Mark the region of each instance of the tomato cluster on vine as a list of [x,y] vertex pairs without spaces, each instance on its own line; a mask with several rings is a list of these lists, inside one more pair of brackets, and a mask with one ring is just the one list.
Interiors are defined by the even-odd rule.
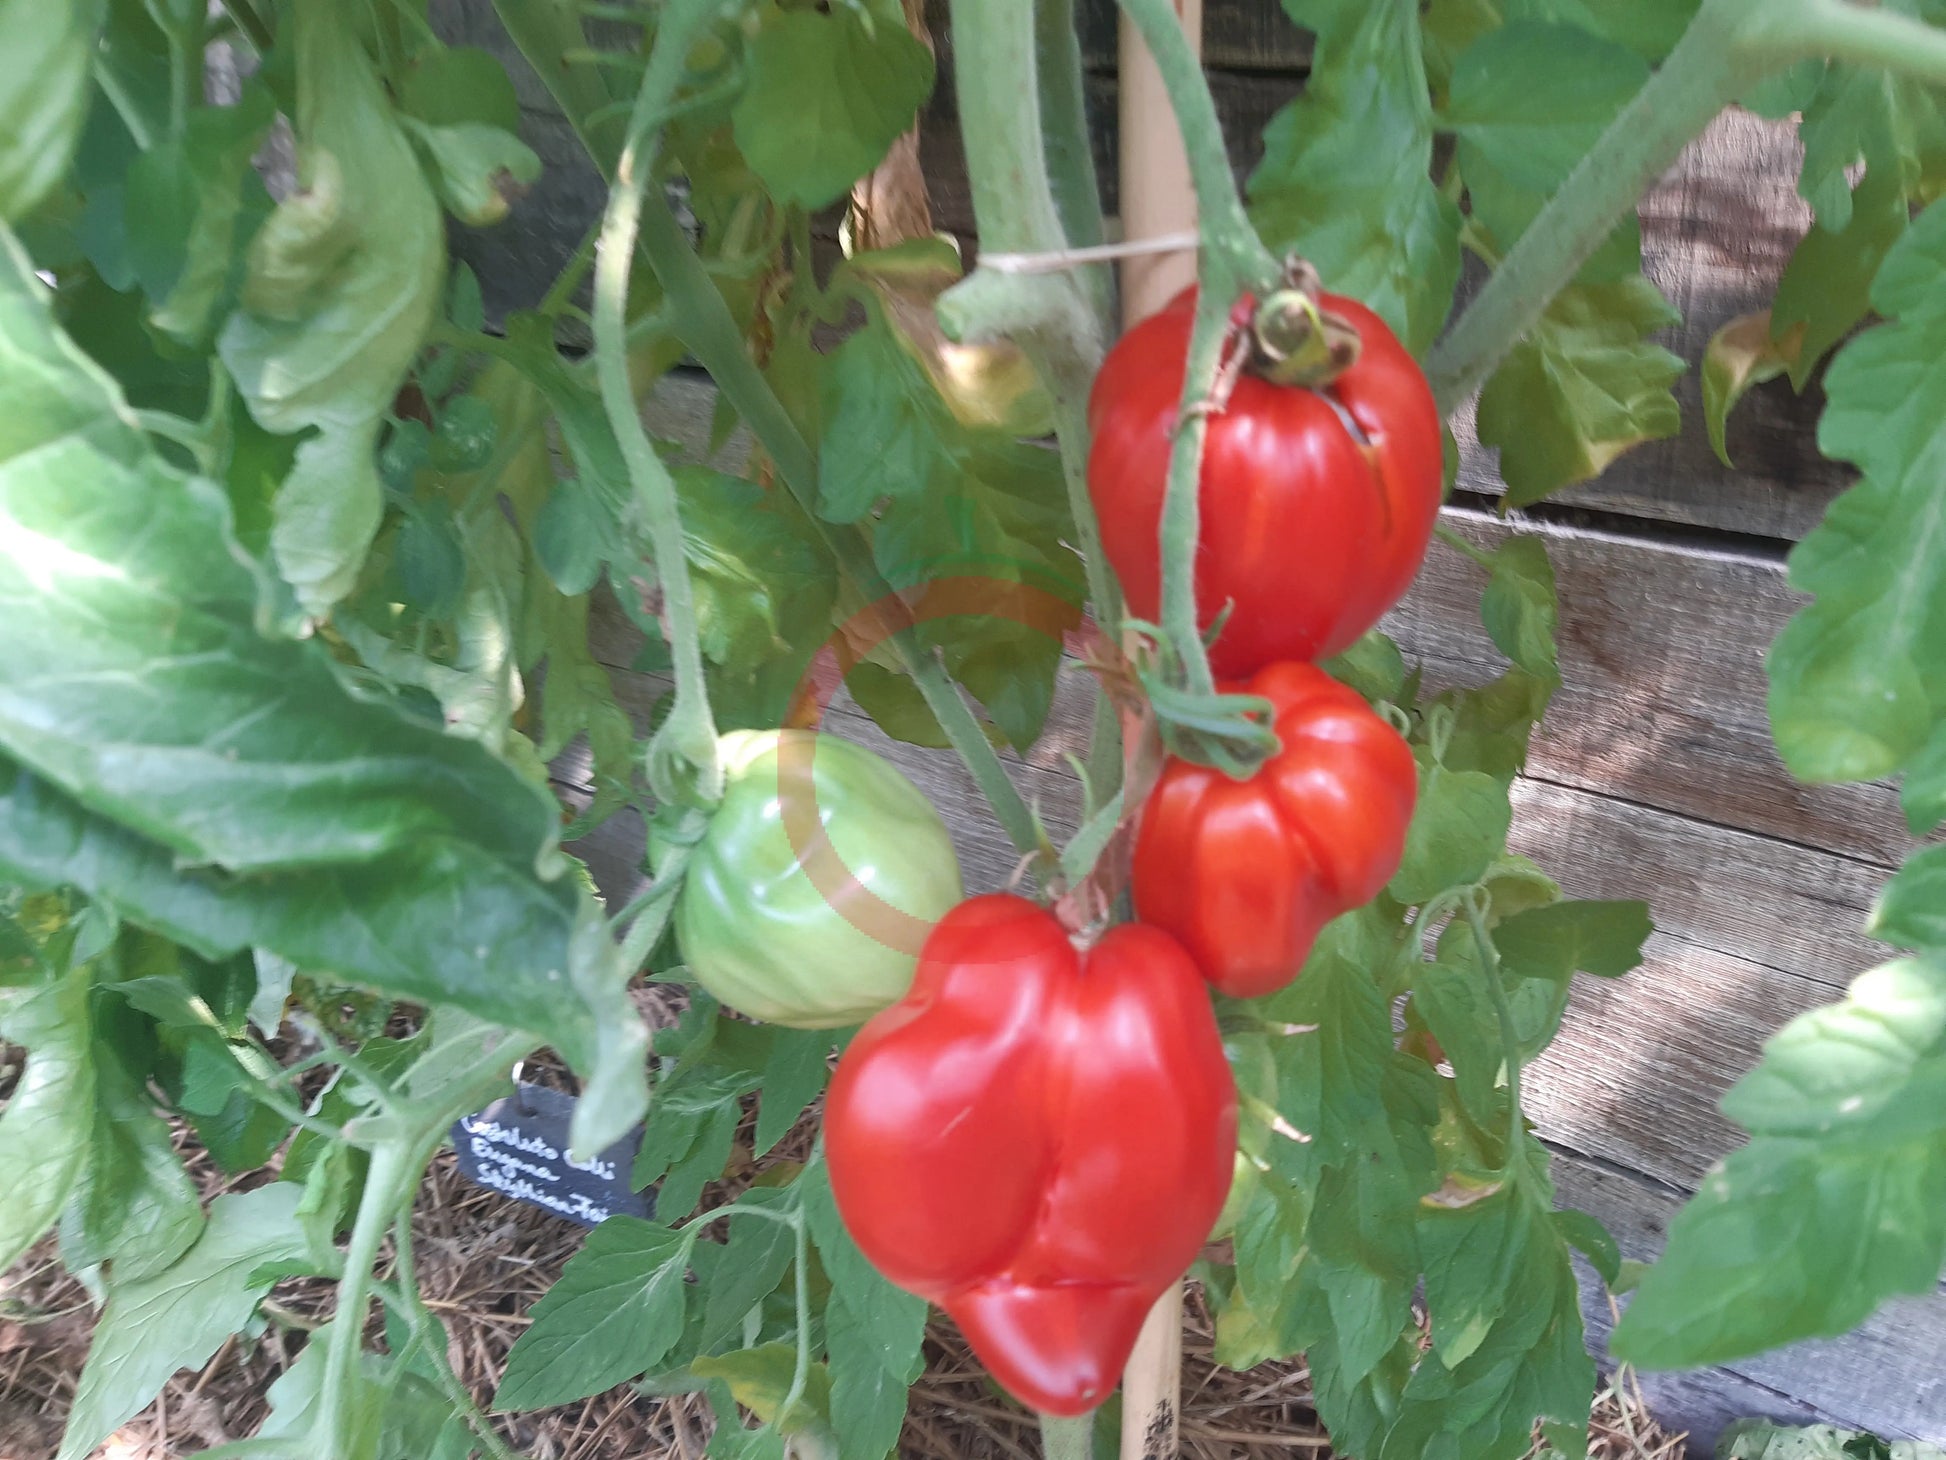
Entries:
[[[958,900],[959,878],[943,828],[896,769],[853,747],[800,731],[733,746],[729,795],[693,856],[676,921],[693,977],[732,1006],[776,1023],[825,1028],[877,1009],[843,1055],[825,1106],[826,1151],[837,1205],[860,1248],[890,1280],[945,1307],[1002,1385],[1041,1412],[1073,1416],[1099,1405],[1116,1383],[1146,1314],[1207,1241],[1235,1181],[1238,1096],[1208,988],[1242,999],[1270,994],[1297,977],[1323,924],[1374,897],[1397,869],[1416,796],[1416,764],[1406,741],[1365,700],[1315,665],[1366,633],[1407,588],[1427,549],[1441,497],[1441,422],[1422,373],[1382,320],[1353,301],[1324,293],[1300,302],[1344,346],[1299,380],[1265,369],[1246,300],[1231,355],[1241,368],[1207,406],[1194,593],[1221,689],[1267,700],[1278,749],[1245,779],[1171,755],[1141,809],[1131,865],[1135,921],[1094,937],[1013,893]],[[1092,391],[1089,487],[1108,555],[1136,618],[1157,616],[1162,589],[1160,533],[1195,304],[1192,290],[1128,333],[1109,355]],[[932,925],[917,953],[897,946],[901,919]],[[832,882],[830,847],[851,838],[861,851]]]

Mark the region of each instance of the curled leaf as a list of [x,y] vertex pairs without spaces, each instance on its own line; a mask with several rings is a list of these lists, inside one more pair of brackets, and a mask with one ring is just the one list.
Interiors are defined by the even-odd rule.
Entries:
[[252,240],[240,308],[220,335],[219,350],[257,424],[278,434],[318,428],[273,504],[272,549],[306,612],[323,615],[354,586],[382,514],[383,491],[374,459],[378,429],[439,305],[446,258],[439,208],[356,34],[329,5],[303,0],[294,8],[290,30],[298,78],[294,124],[304,153],[303,189],[282,202]]
[[1017,437],[1042,437],[1053,430],[1052,402],[1027,358],[1012,342],[963,344],[947,338],[936,316],[937,299],[962,278],[957,250],[944,239],[932,238],[856,256],[849,264],[871,291],[898,342],[924,370],[943,402],[960,424],[972,428],[992,427]]
[[418,147],[441,201],[460,221],[473,226],[487,226],[505,219],[511,205],[540,177],[540,158],[514,135],[498,127],[477,123],[433,126],[408,116],[400,119]]
[[1734,467],[1726,447],[1727,417],[1747,391],[1795,368],[1805,340],[1805,325],[1801,321],[1787,328],[1781,340],[1772,336],[1772,312],[1767,310],[1736,317],[1717,331],[1708,344],[1702,361],[1702,394],[1705,418],[1713,450],[1726,467]]

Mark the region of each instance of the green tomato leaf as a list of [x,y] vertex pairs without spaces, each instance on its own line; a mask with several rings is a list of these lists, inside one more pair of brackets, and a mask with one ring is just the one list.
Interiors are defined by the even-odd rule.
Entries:
[[1590,1262],[1605,1284],[1612,1289],[1620,1281],[1622,1260],[1618,1243],[1603,1223],[1588,1213],[1573,1208],[1554,1211],[1552,1219],[1561,1239],[1580,1251]]
[[830,1072],[826,1061],[833,1043],[829,1031],[788,1029],[778,1026],[775,1031],[763,1078],[758,1116],[755,1129],[753,1155],[761,1159],[789,1131],[812,1101],[823,1091]]
[[75,0],[53,6],[29,0],[0,0],[0,31],[8,40],[0,61],[0,224],[24,218],[59,183],[72,158],[93,98],[91,68],[104,9],[99,0]]
[[1423,903],[1442,891],[1476,881],[1503,849],[1512,817],[1507,787],[1493,776],[1476,770],[1457,771],[1434,765],[1422,768],[1418,798],[1399,869],[1387,887],[1393,897],[1407,904]]
[[1418,0],[1376,0],[1365,6],[1336,6],[1320,17],[1310,74],[1302,95],[1279,112],[1265,130],[1265,156],[1248,180],[1252,218],[1274,251],[1299,253],[1318,266],[1328,289],[1357,297],[1373,308],[1416,355],[1429,347],[1448,314],[1459,269],[1459,210],[1430,181],[1433,123],[1422,57]]
[[0,1116],[0,1171],[7,1172],[7,1198],[0,1206],[0,1269],[12,1265],[53,1223],[84,1176],[89,1157],[96,1078],[88,1005],[90,974],[85,966],[65,973],[41,988],[0,990],[0,1033],[29,1052],[17,1084]]
[[1647,903],[1639,901],[1568,900],[1548,904],[1512,914],[1493,929],[1492,937],[1506,973],[1516,977],[1552,980],[1564,979],[1577,970],[1606,978],[1621,976],[1640,964],[1644,942],[1653,929]]
[[1791,586],[1817,597],[1780,632],[1767,657],[1771,725],[1780,753],[1795,776],[1814,783],[1873,778],[1889,774],[1926,745],[1946,704],[1946,527],[1946,486],[1933,464],[1946,438],[1946,377],[1935,366],[1946,346],[1946,310],[1939,307],[1946,278],[1946,207],[1925,211],[1890,253],[1873,288],[1873,304],[1892,320],[1857,337],[1834,361],[1826,377],[1827,405],[1818,436],[1825,455],[1857,463],[1864,478],[1833,503],[1819,527],[1799,543],[1788,560]]
[[576,1112],[597,1111],[615,1138],[641,1114],[641,1028],[623,994],[613,946],[598,912],[566,879],[544,884],[465,841],[429,841],[373,862],[242,876],[211,870],[184,871],[172,851],[86,810],[43,781],[0,759],[0,871],[25,886],[71,886],[213,959],[261,946],[305,967],[333,969],[343,979],[421,1002],[455,1004],[493,1022],[542,1034],[592,1079]]
[[432,619],[442,619],[452,614],[465,583],[466,565],[464,550],[449,508],[443,500],[437,499],[406,514],[393,549],[404,601]]
[[1386,1001],[1367,965],[1345,954],[1335,923],[1325,931],[1299,979],[1266,1002],[1270,1017],[1312,1030],[1277,1042],[1278,1109],[1290,1126],[1310,1139],[1272,1148],[1293,1179],[1314,1184],[1321,1167],[1349,1157],[1364,1130],[1382,1115],[1382,1083],[1394,1040]]
[[233,107],[200,107],[190,112],[183,132],[160,141],[130,164],[125,181],[127,215],[141,223],[128,237],[129,264],[153,305],[152,323],[180,343],[198,349],[205,347],[218,319],[218,308],[230,290],[240,234],[269,212],[269,197],[250,161],[276,111],[267,87],[252,83]]
[[[791,1267],[795,1251],[794,1229],[779,1220],[746,1217],[729,1220],[727,1242],[721,1247],[701,1243],[696,1250],[698,1271],[705,1277],[707,1294],[698,1349],[712,1349],[739,1331],[747,1313],[775,1290]],[[789,1188],[752,1187],[738,1199],[735,1209],[757,1208],[782,1211],[796,1205],[796,1194]]]
[[797,674],[830,632],[830,616],[837,589],[835,565],[792,502],[752,482],[700,467],[681,467],[674,473],[683,514],[686,553],[695,592],[699,635],[704,654],[715,663],[745,671],[766,660],[786,657]]
[[298,1271],[334,1276],[340,1259],[298,1215],[303,1193],[293,1184],[276,1182],[250,1191],[219,1196],[211,1206],[204,1233],[180,1260],[158,1273],[131,1282],[109,1281],[108,1296],[77,1386],[58,1460],[82,1460],[118,1427],[150,1403],[175,1371],[205,1365],[224,1340],[244,1326],[276,1276]]
[[[1684,1368],[1724,1362],[1804,1338],[1839,1335],[1859,1324],[1887,1295],[1932,1292],[1946,1256],[1946,1141],[1933,1138],[1859,1146],[1765,1139],[1730,1154],[1673,1222],[1665,1256],[1644,1275],[1610,1345],[1616,1358],[1649,1369]],[[1842,1284],[1829,1281],[1834,1268],[1847,1274]]]
[[1946,1252],[1946,965],[1910,958],[1874,969],[1856,980],[1840,1003],[1798,1017],[1766,1045],[1764,1061],[1725,1096],[1724,1111],[1753,1130],[1753,1140],[1716,1168],[1671,1225],[1668,1249],[1643,1279],[1611,1345],[1618,1358],[1656,1368],[1718,1363],[1801,1338],[1843,1333],[1891,1294],[1933,1290]]
[[1670,51],[1697,11],[1701,0],[1632,0],[1628,5],[1614,6],[1599,0],[1504,0],[1508,20],[1520,19],[1567,23],[1629,48],[1647,60],[1658,61]]
[[875,324],[852,335],[832,356],[824,387],[825,433],[819,461],[819,512],[828,522],[856,523],[886,499],[929,496],[935,471],[940,471],[940,409],[925,375],[888,329]]
[[1504,18],[1497,0],[1428,0],[1421,17],[1422,45],[1425,69],[1435,107],[1442,107],[1447,98],[1454,69],[1459,57],[1480,38],[1501,25]]
[[673,1220],[694,1209],[703,1186],[722,1175],[741,1116],[741,1098],[757,1086],[758,1076],[741,1073],[698,1074],[686,1072],[658,1087],[632,1171],[632,1183],[637,1189],[658,1181],[657,1210]]
[[1846,225],[1837,231],[1817,222],[1800,240],[1779,282],[1769,319],[1772,338],[1793,341],[1786,364],[1794,388],[1802,392],[1818,364],[1869,312],[1871,284],[1888,252],[1905,233],[1909,220],[1908,202],[1895,174],[1882,170],[1869,173],[1849,200]]
[[1559,613],[1554,573],[1541,537],[1522,535],[1509,538],[1494,553],[1490,579],[1482,598],[1482,620],[1496,646],[1518,667],[1541,679],[1559,680],[1555,641]]
[[1407,698],[1408,671],[1397,643],[1376,629],[1364,635],[1345,651],[1320,663],[1332,676],[1356,690],[1370,702],[1400,704]]
[[399,119],[416,147],[443,205],[461,222],[478,228],[503,221],[512,206],[538,179],[542,170],[539,156],[513,133],[500,127],[471,122],[432,126],[409,115]]
[[430,461],[437,470],[447,473],[464,473],[479,470],[491,462],[499,434],[498,423],[492,403],[478,395],[464,395],[448,402],[442,407],[428,446]]
[[1418,969],[1413,982],[1413,1006],[1442,1049],[1453,1069],[1460,1103],[1474,1120],[1485,1128],[1504,1118],[1505,1100],[1499,1088],[1505,1057],[1491,989],[1476,959],[1470,957],[1458,962],[1437,961]]
[[272,547],[281,570],[307,612],[321,616],[351,590],[380,521],[383,492],[373,460],[379,426],[440,304],[446,250],[439,210],[354,28],[320,7],[298,6],[291,18],[297,97],[293,121],[300,148],[300,189],[278,206],[251,243],[241,306],[219,336],[220,353],[258,424],[281,434],[316,427],[273,506]]
[[1705,351],[1701,369],[1703,410],[1713,450],[1726,467],[1733,467],[1726,444],[1727,420],[1739,401],[1751,389],[1791,370],[1802,356],[1806,332],[1795,326],[1785,327],[1782,340],[1773,336],[1773,311],[1766,310],[1733,318],[1713,335]]
[[1478,435],[1482,444],[1498,447],[1508,507],[1525,506],[1563,487],[1595,477],[1626,450],[1643,442],[1676,434],[1681,421],[1670,387],[1686,368],[1680,357],[1648,341],[1649,335],[1678,323],[1681,316],[1646,278],[1635,273],[1606,283],[1572,285],[1554,298],[1538,326],[1514,348],[1483,389],[1478,408]]
[[[310,1437],[321,1405],[330,1337],[335,1324],[328,1320],[310,1333],[295,1361],[265,1390],[270,1411],[259,1428],[257,1438],[265,1440],[289,1439],[291,1460],[299,1460]],[[384,1398],[383,1393],[373,1393],[361,1364],[345,1375],[346,1401],[354,1418],[350,1450],[354,1457],[376,1456]]]
[[[923,1370],[922,1344],[928,1305],[916,1298],[894,1311],[899,1323],[894,1332],[873,1331],[852,1307],[843,1288],[835,1289],[825,1311],[825,1331],[832,1377],[830,1399],[831,1423],[843,1454],[865,1460],[882,1460],[894,1452],[906,1413],[908,1389]],[[904,1353],[903,1362],[893,1367],[886,1359]]]
[[[1073,535],[1057,455],[990,427],[966,426],[949,410],[876,307],[869,324],[842,347],[826,379],[826,428],[820,463],[820,516],[847,523],[868,517],[876,565],[892,588],[914,603],[939,590],[945,611],[920,614],[920,645],[940,652],[949,671],[974,694],[1007,742],[1023,751],[1037,739],[1052,701],[1064,633],[1078,625],[1086,588],[1078,559],[1067,541]],[[894,737],[922,744],[944,743],[935,718],[912,687],[885,666],[865,663],[847,674],[855,699]]]
[[[788,1413],[783,1409],[792,1389],[797,1365],[797,1351],[794,1343],[772,1342],[718,1356],[699,1357],[689,1367],[697,1377],[722,1381],[737,1404],[749,1409],[777,1436],[809,1431],[829,1446],[833,1443],[828,1424],[831,1383],[831,1372],[823,1363],[811,1366],[805,1391]],[[760,1436],[740,1430],[736,1425],[719,1422],[717,1435],[729,1434],[735,1447],[723,1452],[734,1456],[783,1456],[785,1450],[755,1447]]]
[[1946,718],[1941,718],[1935,725],[1930,739],[1904,767],[1901,798],[1909,829],[1914,836],[1923,836],[1936,829],[1942,820],[1946,820]]
[[418,50],[406,64],[398,92],[402,111],[430,126],[441,127],[481,124],[517,134],[521,128],[521,111],[514,85],[501,61],[488,50],[461,46],[434,46]]
[[1349,1454],[1376,1456],[1398,1408],[1405,1384],[1420,1357],[1419,1334],[1403,1335],[1372,1369],[1361,1375],[1346,1367],[1339,1336],[1327,1327],[1305,1349],[1305,1358],[1312,1370],[1314,1399],[1319,1416],[1330,1432],[1334,1448]]
[[[228,545],[227,503],[209,483],[179,475],[153,454],[109,382],[52,326],[31,275],[0,268],[0,373],[14,408],[12,433],[0,447],[0,517],[20,551],[0,561],[0,601],[31,651],[12,655],[0,675],[0,744],[88,806],[168,845],[190,861],[244,871],[374,858],[439,836],[465,838],[522,870],[549,864],[555,823],[551,800],[482,750],[345,691],[323,646],[264,637],[256,627],[261,584]],[[143,685],[141,695],[103,691],[109,679]]]
[[1536,1420],[1571,1454],[1583,1451],[1596,1370],[1585,1345],[1577,1287],[1566,1250],[1541,1194],[1522,1181],[1465,1206],[1423,1208],[1419,1234],[1426,1261],[1427,1302],[1433,1313],[1434,1349],[1412,1372],[1378,1454],[1382,1460],[1408,1460],[1451,1446],[1451,1453],[1489,1460],[1515,1460],[1529,1451]]
[[616,531],[589,489],[573,478],[555,482],[532,528],[532,548],[544,571],[564,596],[575,597],[588,592],[597,580]]
[[766,4],[746,51],[747,82],[731,113],[735,142],[777,202],[816,210],[836,200],[880,162],[894,141],[909,128],[933,87],[934,65],[930,51],[907,30],[897,6],[839,4],[820,9]]
[[1351,1382],[1360,1382],[1383,1364],[1411,1322],[1411,1300],[1422,1266],[1414,1222],[1417,1205],[1431,1178],[1431,1157],[1424,1136],[1389,1110],[1357,1132],[1349,1161],[1325,1171],[1318,1185],[1305,1235],[1312,1260],[1305,1265],[1324,1296],[1343,1374]]
[[1481,771],[1507,785],[1524,765],[1531,733],[1547,708],[1557,681],[1530,674],[1516,666],[1485,686],[1440,695],[1436,702],[1452,708],[1455,722],[1443,756],[1448,769]]
[[[1800,131],[1805,150],[1798,191],[1814,207],[1820,226],[1834,234],[1848,230],[1855,201],[1848,171],[1862,161],[1868,175],[1880,173],[1880,185],[1901,196],[1918,191],[1923,180],[1939,178],[1946,165],[1946,115],[1931,89],[1915,79],[1896,76],[1879,68],[1834,63],[1826,67],[1814,93],[1800,104],[1803,114]],[[1941,16],[1930,0],[1888,0],[1884,8],[1937,24]]]
[[629,1216],[615,1216],[598,1225],[531,1313],[533,1321],[514,1346],[493,1402],[497,1413],[547,1408],[600,1392],[652,1368],[683,1332],[687,1303],[685,1275],[695,1237]]
[[845,686],[852,699],[886,734],[901,742],[937,749],[950,748],[951,743],[916,684],[910,678],[883,665],[864,660],[845,673]]
[[808,1166],[797,1182],[813,1242],[836,1291],[856,1322],[860,1350],[869,1350],[888,1374],[899,1375],[909,1373],[917,1332],[923,1329],[927,1307],[925,1301],[896,1287],[878,1273],[851,1238],[837,1210],[830,1186],[828,1169],[820,1159]]
[[111,1263],[117,1280],[149,1278],[170,1265],[196,1240],[205,1221],[198,1193],[175,1151],[170,1129],[110,1048],[98,1041],[94,1053],[96,1077],[85,1179],[70,1206],[63,1241],[68,1260],[78,1266]]
[[1724,1096],[1723,1111],[1758,1136],[1837,1139],[1939,1135],[1946,1131],[1946,1109],[1936,1095],[1946,1084],[1946,965],[1935,959],[1902,959],[1872,969],[1855,979],[1840,1002],[1800,1015],[1766,1043],[1763,1061]]
[[[1576,25],[1516,20],[1475,42],[1455,63],[1445,121],[1458,135],[1457,164],[1470,194],[1473,220],[1485,228],[1502,254],[1516,243],[1550,197],[1649,76],[1648,65],[1635,54]],[[1582,284],[1610,284],[1636,273],[1640,262],[1639,226],[1632,215],[1579,272]]]

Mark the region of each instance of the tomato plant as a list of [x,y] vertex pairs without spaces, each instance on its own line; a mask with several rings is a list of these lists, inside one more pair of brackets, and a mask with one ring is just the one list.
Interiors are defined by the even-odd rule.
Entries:
[[[1768,655],[1771,726],[1783,761],[1813,783],[1895,777],[1915,836],[1946,819],[1946,427],[1946,170],[1936,138],[1946,19],[1936,0],[1649,0],[1622,6],[1284,0],[1313,57],[1240,195],[1209,90],[1167,0],[1122,0],[1168,91],[1199,205],[1196,288],[1118,341],[1071,0],[953,0],[950,44],[981,263],[909,210],[872,212],[940,65],[895,0],[680,0],[588,7],[492,0],[499,23],[606,185],[606,210],[551,282],[514,308],[449,254],[449,226],[490,227],[533,205],[532,95],[417,0],[0,0],[0,1038],[25,1052],[0,1121],[0,1267],[48,1237],[101,1303],[60,1453],[78,1460],[229,1340],[252,1345],[272,1287],[296,1274],[335,1282],[338,1319],[306,1335],[245,1454],[512,1453],[459,1378],[411,1272],[411,1206],[446,1133],[545,1047],[578,1077],[569,1156],[630,1139],[658,1216],[607,1219],[532,1313],[493,1397],[498,1410],[542,1409],[626,1383],[708,1396],[718,1456],[879,1458],[896,1450],[933,1300],[1074,1457],[1150,1303],[1188,1273],[1207,1296],[1224,1364],[1305,1356],[1317,1409],[1343,1455],[1498,1460],[1583,1446],[1593,1375],[1571,1249],[1620,1287],[1615,1240],[1557,1199],[1522,1081],[1559,1029],[1575,973],[1624,974],[1651,930],[1642,904],[1575,899],[1508,844],[1516,779],[1559,683],[1556,577],[1540,534],[1446,542],[1482,571],[1478,684],[1435,686],[1375,626],[1438,535],[1443,420],[1470,406],[1517,510],[1676,430],[1679,360],[1653,339],[1677,314],[1642,268],[1636,199],[1724,106],[1797,117],[1815,215],[1768,314],[1732,322],[1701,361],[1712,434],[1757,381],[1826,372],[1822,448],[1862,474],[1791,556],[1791,581],[1811,596]],[[1946,853],[1925,845],[1886,886],[1868,931],[1907,953],[1784,1030],[1724,1105],[1750,1131],[1640,1282],[1613,1349],[1645,1364],[1707,1363],[1843,1328],[1940,1272]],[[965,900],[942,821],[914,788],[838,733],[887,735],[992,815],[950,808],[1013,891]],[[708,440],[652,437],[642,402],[685,359],[711,377]],[[190,1136],[245,1187],[203,1204],[179,1151]],[[823,1143],[786,1162],[775,1148],[818,1105],[842,1045]],[[653,847],[597,893],[590,865],[648,819]],[[651,1038],[635,1000],[642,978],[678,986],[680,1012]],[[1056,722],[1061,676],[1090,674],[1086,733]],[[838,204],[853,211],[838,262],[817,241]],[[850,707],[814,735],[815,705],[841,682]]]

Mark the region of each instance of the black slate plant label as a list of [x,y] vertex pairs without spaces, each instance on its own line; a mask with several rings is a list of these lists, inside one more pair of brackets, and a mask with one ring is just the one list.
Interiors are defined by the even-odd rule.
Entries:
[[628,1187],[633,1157],[642,1135],[640,1126],[590,1160],[579,1164],[568,1160],[568,1131],[576,1100],[572,1095],[542,1086],[519,1082],[514,1093],[456,1121],[450,1132],[462,1173],[475,1183],[589,1227],[619,1213],[649,1219],[654,1211],[654,1188],[638,1194]]

